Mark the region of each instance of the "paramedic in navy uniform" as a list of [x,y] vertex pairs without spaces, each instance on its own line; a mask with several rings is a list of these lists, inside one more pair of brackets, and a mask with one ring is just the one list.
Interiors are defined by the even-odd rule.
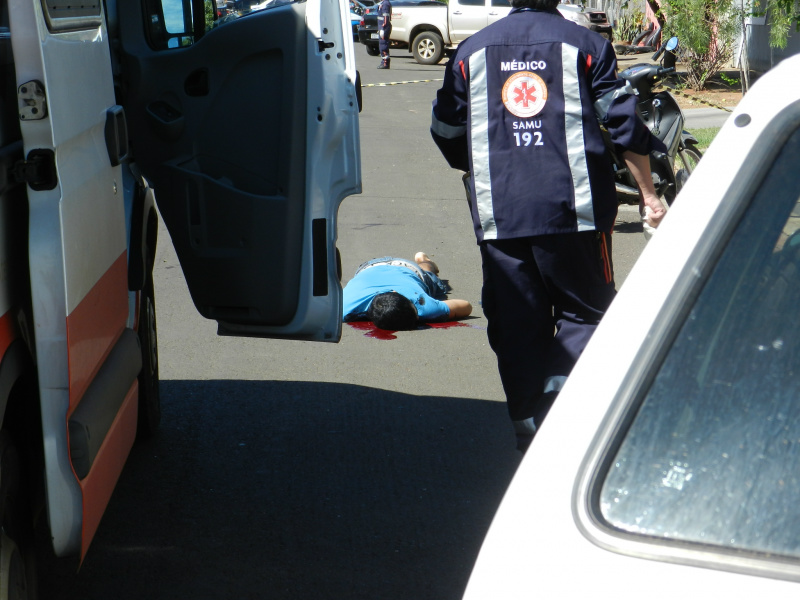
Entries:
[[482,306],[488,321],[488,340],[497,357],[499,370],[520,450],[527,447],[615,294],[611,256],[611,234],[618,208],[611,162],[604,145],[598,120],[602,121],[636,179],[652,225],[656,226],[666,212],[654,189],[647,155],[653,150],[666,151],[636,115],[633,91],[616,75],[617,63],[611,44],[599,35],[564,19],[556,9],[559,0],[513,0],[510,14],[461,42],[446,66],[444,81],[433,104],[431,134],[451,167],[467,172],[471,214],[482,256],[483,276]]
[[378,24],[380,40],[379,41],[379,47],[380,55],[382,59],[378,69],[390,69],[389,45],[392,26],[391,24],[392,6],[389,0],[382,0],[379,5],[378,10]]

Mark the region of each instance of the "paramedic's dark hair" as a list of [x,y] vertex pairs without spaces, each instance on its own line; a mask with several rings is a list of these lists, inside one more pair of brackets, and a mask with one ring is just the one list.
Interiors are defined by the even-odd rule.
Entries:
[[417,311],[411,301],[397,292],[388,292],[374,296],[368,310],[368,317],[378,328],[395,331],[417,329]]
[[517,8],[521,8],[526,7],[544,11],[552,11],[556,9],[559,3],[559,0],[511,0],[512,7]]

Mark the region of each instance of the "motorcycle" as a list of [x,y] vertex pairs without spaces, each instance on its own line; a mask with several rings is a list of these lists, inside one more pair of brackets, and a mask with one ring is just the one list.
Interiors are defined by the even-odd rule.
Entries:
[[[653,88],[666,77],[675,72],[675,55],[678,45],[678,39],[674,37],[663,44],[653,56],[655,62],[661,57],[661,64],[640,63],[624,70],[618,75],[628,81],[638,93],[637,111],[651,132],[665,144],[668,152],[652,152],[650,156],[651,171],[657,193],[671,205],[675,198],[702,157],[697,140],[688,132],[684,130],[684,116],[674,97],[666,89],[654,93]],[[617,196],[621,203],[634,204],[639,202],[639,192],[634,178],[621,156],[617,154],[610,141],[610,137],[606,135],[606,144],[613,158]]]

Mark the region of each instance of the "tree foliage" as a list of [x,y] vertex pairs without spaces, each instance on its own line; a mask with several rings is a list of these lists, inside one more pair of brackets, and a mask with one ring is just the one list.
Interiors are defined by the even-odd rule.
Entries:
[[214,26],[215,0],[207,0],[204,4],[205,14],[204,13],[205,27],[206,31],[211,30]]
[[783,49],[787,44],[789,31],[793,25],[796,31],[800,31],[800,3],[796,0],[754,0],[752,14],[756,16],[768,15],[770,26],[770,46]]
[[703,89],[710,78],[720,72],[729,62],[733,55],[736,39],[740,28],[742,16],[734,0],[667,0],[662,3],[661,10],[666,20],[664,30],[667,36],[677,36],[683,51],[682,59],[686,64],[687,84],[694,89]]

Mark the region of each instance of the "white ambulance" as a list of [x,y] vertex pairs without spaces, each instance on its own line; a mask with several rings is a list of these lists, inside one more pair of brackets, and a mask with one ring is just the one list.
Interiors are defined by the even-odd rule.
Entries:
[[155,203],[169,230],[198,312],[219,322],[219,334],[338,341],[341,333],[341,290],[336,246],[336,217],[340,201],[361,187],[358,121],[360,97],[347,7],[344,0],[271,1],[260,11],[236,2],[236,12],[220,19],[214,0],[88,0],[72,4],[49,0],[0,0],[0,405],[0,598],[37,598],[34,538],[44,536],[55,555],[84,557],[136,436],[153,435],[160,417],[153,269],[158,217]]

